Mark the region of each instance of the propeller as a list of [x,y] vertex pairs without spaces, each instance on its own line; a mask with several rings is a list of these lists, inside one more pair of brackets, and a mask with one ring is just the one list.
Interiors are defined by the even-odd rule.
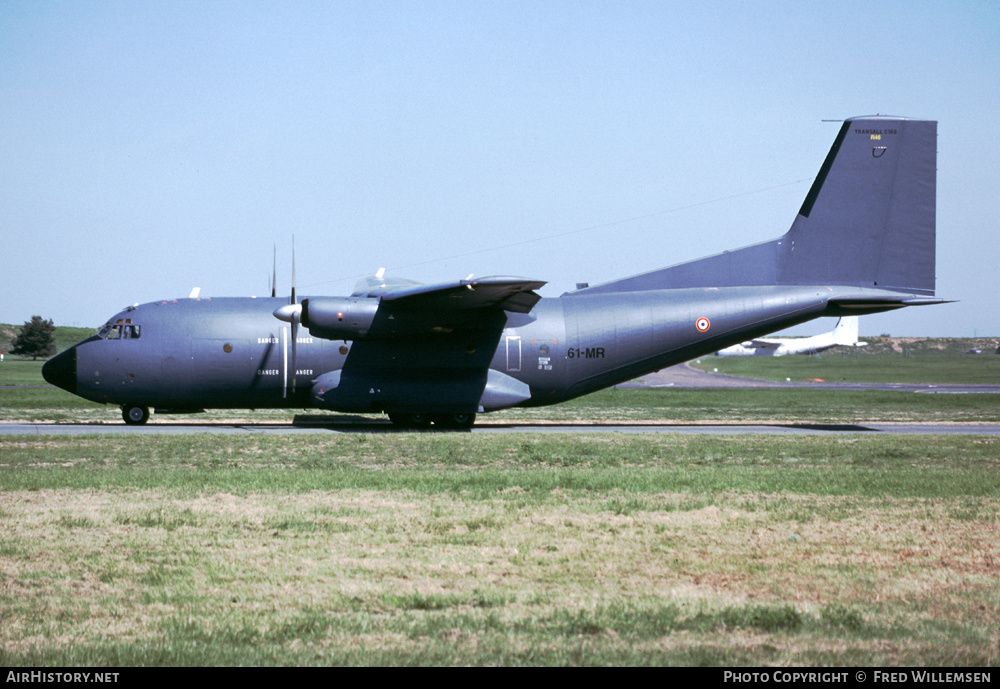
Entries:
[[[290,323],[291,327],[292,351],[292,360],[291,365],[292,373],[292,392],[295,392],[297,364],[297,341],[298,329],[302,313],[302,305],[297,302],[296,287],[295,254],[294,241],[294,235],[292,241],[292,281],[290,303],[280,307],[274,311],[273,315],[281,321]],[[284,395],[287,399],[287,387]]]
[[276,242],[273,247],[273,263],[271,283],[271,296],[272,298],[276,297]]

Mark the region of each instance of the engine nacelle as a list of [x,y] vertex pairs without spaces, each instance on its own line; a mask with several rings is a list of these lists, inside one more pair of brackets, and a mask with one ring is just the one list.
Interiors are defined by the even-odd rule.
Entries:
[[306,327],[313,336],[331,340],[362,340],[366,338],[379,306],[379,300],[365,297],[319,297],[302,300],[301,324]]

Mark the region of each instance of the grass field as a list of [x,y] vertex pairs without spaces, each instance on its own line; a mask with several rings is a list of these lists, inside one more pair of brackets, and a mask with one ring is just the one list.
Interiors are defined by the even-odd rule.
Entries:
[[0,438],[0,616],[0,661],[3,665],[462,664],[992,665],[1000,658],[1000,523],[1000,456],[997,439],[968,436],[919,438],[853,436],[831,439],[753,437],[364,434],[332,437],[121,436]]

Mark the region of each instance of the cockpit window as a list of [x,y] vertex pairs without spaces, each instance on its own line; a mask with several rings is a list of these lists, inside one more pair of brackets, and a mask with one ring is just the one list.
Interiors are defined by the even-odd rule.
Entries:
[[140,339],[141,327],[136,324],[123,324],[120,322],[108,322],[98,333],[99,337],[110,340],[129,339]]

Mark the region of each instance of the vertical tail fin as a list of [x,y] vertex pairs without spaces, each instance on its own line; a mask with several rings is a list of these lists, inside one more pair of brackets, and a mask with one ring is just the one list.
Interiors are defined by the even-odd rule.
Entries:
[[901,118],[869,117],[846,120],[789,232],[778,248],[777,285],[828,284],[858,286],[933,295],[935,286],[936,121]]
[[858,342],[859,322],[857,316],[846,316],[839,319],[833,331],[833,344],[838,345],[852,346]]
[[878,116],[853,118],[845,121],[789,231],[778,239],[581,290],[573,294],[638,291],[681,288],[777,285],[818,285],[864,287],[928,296],[934,295],[935,278],[936,148],[937,125],[935,121]]

